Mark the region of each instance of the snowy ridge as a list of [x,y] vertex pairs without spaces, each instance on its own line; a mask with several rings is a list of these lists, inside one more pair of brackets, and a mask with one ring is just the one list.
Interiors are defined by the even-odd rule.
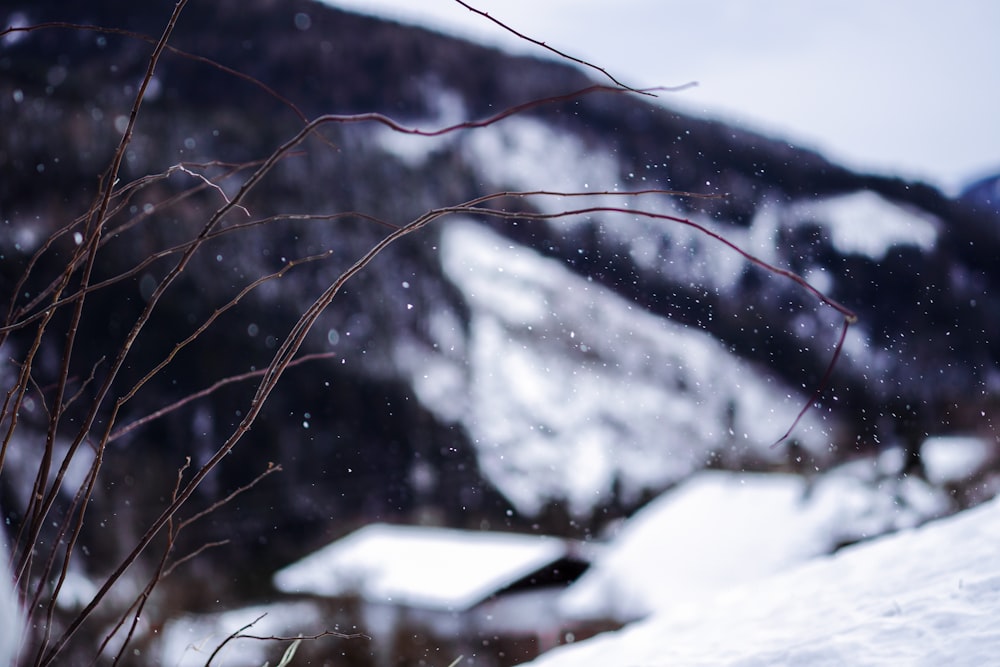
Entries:
[[[441,247],[445,272],[463,294],[471,311],[467,339],[459,346],[441,340],[436,354],[413,355],[411,347],[403,346],[398,357],[409,369],[419,399],[441,417],[460,422],[476,443],[481,469],[520,512],[535,514],[549,501],[565,501],[574,515],[583,515],[620,492],[629,501],[645,491],[660,489],[713,462],[783,462],[788,452],[768,447],[796,417],[804,399],[739,359],[709,335],[654,316],[573,273],[559,263],[474,224],[456,223],[445,229]],[[829,439],[820,415],[809,413],[796,433],[804,447],[822,461]]]

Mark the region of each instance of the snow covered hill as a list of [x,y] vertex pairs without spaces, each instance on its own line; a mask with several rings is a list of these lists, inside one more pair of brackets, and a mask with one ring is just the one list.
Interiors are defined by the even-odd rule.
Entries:
[[[793,421],[807,398],[736,356],[705,332],[657,317],[627,301],[608,288],[573,273],[562,264],[471,222],[457,222],[447,225],[440,244],[445,274],[459,288],[469,308],[468,334],[456,341],[456,328],[445,313],[430,314],[432,332],[439,332],[433,354],[421,354],[405,344],[398,352],[400,365],[409,365],[418,398],[443,419],[459,422],[474,441],[481,469],[519,512],[535,515],[549,502],[565,503],[573,515],[586,517],[597,504],[613,501],[629,504],[708,465],[732,467],[788,464],[788,450],[769,447]],[[832,437],[820,414],[810,412],[796,432],[797,440],[818,466],[829,462]]]
[[[536,667],[718,667],[788,665],[799,667],[872,666],[976,667],[993,663],[1000,652],[1000,559],[996,558],[1000,535],[1000,501],[995,500],[963,513],[789,567],[806,535],[796,535],[800,524],[779,511],[757,548],[738,550],[743,541],[700,544],[712,550],[704,555],[708,564],[727,562],[731,569],[717,572],[718,581],[750,574],[761,567],[758,557],[771,561],[773,576],[743,578],[743,583],[703,590],[701,595],[686,594],[686,571],[675,569],[676,563],[669,553],[645,553],[649,563],[661,556],[664,579],[679,582],[675,598],[664,586],[659,606],[648,619],[621,630],[552,651],[531,664]],[[775,493],[735,492],[732,486],[707,485],[735,509],[744,501],[756,503]],[[634,587],[658,586],[657,574],[646,569],[635,574]],[[678,525],[661,513],[660,530],[667,533]],[[786,548],[784,568],[772,557]],[[672,545],[677,549],[699,546],[698,542]]]
[[[796,451],[768,449],[820,381],[833,352],[842,318],[792,281],[767,273],[691,225],[631,213],[639,209],[687,220],[802,278],[859,314],[829,388],[795,436],[811,468],[898,443],[916,453],[927,434],[984,433],[1000,375],[992,331],[1000,325],[995,259],[1000,241],[969,208],[926,185],[850,172],[809,150],[620,94],[599,93],[530,110],[492,126],[430,138],[403,136],[377,123],[325,128],[338,151],[314,147],[282,163],[246,204],[255,215],[293,218],[221,237],[189,266],[150,346],[133,348],[137,368],[183,332],[173,330],[287,260],[330,250],[330,257],[298,267],[243,299],[247,321],[209,332],[170,377],[144,385],[151,406],[167,404],[186,389],[208,385],[207,369],[231,375],[268,363],[279,340],[322,288],[379,240],[385,228],[363,221],[298,219],[351,210],[402,225],[430,209],[498,192],[541,189],[610,194],[583,198],[532,196],[494,202],[509,211],[554,214],[581,203],[622,208],[544,221],[483,219],[449,230],[444,220],[397,244],[346,286],[318,321],[303,351],[336,354],[338,359],[304,366],[272,402],[274,431],[247,433],[247,456],[238,452],[221,465],[233,480],[262,458],[283,462],[287,484],[282,503],[306,524],[365,506],[370,514],[411,511],[420,502],[493,514],[500,506],[529,515],[563,499],[578,517],[616,500],[629,509],[701,466],[773,468],[795,460]],[[190,3],[175,34],[176,47],[209,55],[275,87],[307,113],[377,111],[424,130],[490,115],[515,103],[578,90],[593,83],[583,72],[560,63],[517,56],[306,1],[244,3]],[[11,175],[0,187],[14,229],[4,237],[8,281],[57,216],[34,219],[52,188],[87,182],[104,167],[91,145],[115,144],[112,110],[127,106],[124,80],[105,78],[113,59],[116,72],[142,71],[142,54],[117,43],[67,42],[43,30],[5,46],[4,109],[41,109],[18,117],[17,136],[38,137],[29,154],[10,153]],[[125,167],[134,178],[186,160],[255,160],[299,129],[302,119],[222,72],[184,59],[167,58],[136,133],[143,147]],[[228,388],[146,438],[192,443],[203,459],[245,406],[236,388]],[[162,17],[117,0],[83,10],[73,3],[23,4],[22,19],[112,22],[124,15],[138,31],[155,35]],[[109,328],[134,316],[134,285],[108,288],[91,301],[100,313],[82,323],[87,340],[108,340]],[[139,225],[122,244],[178,243],[215,202],[209,197],[180,210],[154,233]],[[49,89],[29,76],[56,58],[87,66]],[[109,274],[139,262],[124,246],[99,266]],[[712,198],[620,195],[650,188],[694,191]],[[101,106],[81,115],[74,105],[91,90],[101,90]],[[301,455],[303,440],[319,443],[320,467]],[[296,488],[343,489],[303,500]],[[85,376],[103,353],[95,348],[77,371]],[[79,132],[52,119],[79,115]],[[230,27],[231,39],[205,28],[222,23]],[[487,225],[505,241],[474,230],[472,224]],[[478,491],[485,486],[501,490],[505,500]],[[435,483],[417,489],[429,468]],[[325,57],[335,41],[342,55]]]
[[[0,139],[0,301],[5,307],[0,393],[11,397],[0,490],[10,534],[25,536],[40,448],[50,441],[55,458],[72,450],[62,490],[45,489],[53,510],[35,544],[13,543],[15,559],[46,543],[59,563],[59,525],[74,526],[76,469],[101,461],[74,553],[81,577],[103,582],[170,501],[178,468],[208,462],[225,442],[237,442],[192,494],[185,517],[243,487],[247,492],[186,530],[174,554],[197,553],[196,563],[163,582],[170,592],[155,624],[191,608],[214,610],[266,596],[258,582],[331,537],[372,521],[421,522],[590,537],[702,469],[798,472],[807,480],[761,492],[759,513],[781,512],[801,485],[821,494],[824,474],[847,461],[871,463],[888,450],[908,452],[894,476],[920,480],[927,436],[963,436],[987,450],[971,474],[897,483],[855,472],[861,486],[891,485],[891,493],[864,497],[863,507],[934,500],[902,518],[917,523],[931,515],[981,503],[1000,489],[995,415],[1000,402],[1000,240],[993,212],[947,196],[927,184],[857,173],[786,141],[682,114],[623,91],[567,95],[593,86],[588,73],[561,62],[522,57],[304,0],[193,0],[185,5],[141,109],[119,178],[137,185],[114,200],[87,294],[80,317],[47,306],[40,295],[65,283],[67,260],[83,249],[74,222],[92,208],[95,185],[119,142],[149,57],[149,46],[119,31],[106,34],[66,28],[66,22],[163,34],[163,3],[10,0],[0,12],[0,23],[60,23],[0,42]],[[285,155],[210,235],[206,223],[263,160],[319,114],[381,113],[408,127],[435,130],[543,98],[546,102],[489,126],[428,138],[397,135],[368,116],[334,124]],[[242,429],[261,375],[304,313],[317,315],[298,352],[310,358],[284,374],[251,429]],[[792,272],[859,315],[828,384],[785,446],[770,448],[821,383],[844,318],[784,271]],[[429,212],[460,209],[388,247],[342,287],[340,277],[395,230]],[[800,559],[856,538],[910,525],[877,513],[865,530],[801,545]],[[207,239],[143,320],[156,286],[198,238]],[[776,266],[777,274],[747,260],[720,238]],[[32,567],[26,586],[48,591],[48,580]],[[327,308],[311,307],[333,284],[341,286]],[[210,64],[210,60],[255,78],[265,89]],[[494,215],[458,205],[474,201],[496,206]],[[131,573],[156,566],[148,550]],[[591,210],[555,219],[539,219],[581,206]],[[89,446],[114,436],[96,460]],[[127,338],[138,320],[149,323],[134,341]],[[282,473],[245,487],[264,470]],[[622,616],[646,612],[623,601]],[[792,562],[776,557],[757,573]],[[92,637],[74,635],[84,654]],[[51,407],[65,388],[66,409]]]
[[810,482],[795,474],[700,472],[649,504],[625,523],[597,564],[563,596],[562,608],[567,617],[581,619],[613,618],[625,622],[692,605],[733,587],[772,575],[866,538],[913,527],[950,511],[949,497],[918,478],[899,478],[887,460],[848,464]]

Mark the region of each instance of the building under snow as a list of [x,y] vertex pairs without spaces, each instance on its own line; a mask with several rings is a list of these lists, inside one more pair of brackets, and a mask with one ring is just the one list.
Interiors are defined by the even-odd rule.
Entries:
[[371,524],[278,571],[273,578],[277,589],[287,594],[325,600],[334,607],[352,600],[360,609],[359,629],[372,637],[378,653],[397,658],[406,651],[401,642],[432,647],[446,646],[457,655],[434,655],[432,664],[447,664],[459,654],[476,655],[478,664],[514,664],[531,658],[541,652],[588,630],[569,627],[559,613],[557,602],[559,595],[589,567],[588,545],[555,537],[493,532],[467,531],[429,527]]

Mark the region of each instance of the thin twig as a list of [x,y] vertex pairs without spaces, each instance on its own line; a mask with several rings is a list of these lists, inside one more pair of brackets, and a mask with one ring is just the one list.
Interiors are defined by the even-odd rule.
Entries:
[[292,102],[258,79],[206,57],[184,51],[168,44],[161,44],[161,40],[144,34],[131,31],[124,29],[56,21],[16,27],[12,26],[0,31],[0,40],[9,34],[18,33],[26,33],[40,30],[53,29],[64,29],[118,35],[155,45],[158,50],[164,50],[181,57],[208,65],[218,70],[242,80],[260,89],[266,94],[288,108],[303,122],[308,122],[307,116]]
[[192,516],[179,522],[177,528],[178,532],[198,520],[216,511],[223,506],[229,503],[235,498],[253,488],[265,478],[273,474],[282,470],[282,466],[270,462],[266,469],[250,482],[238,488],[225,497],[216,501],[206,508],[198,512]]
[[[606,69],[590,62],[573,56],[553,47],[546,43],[518,31],[506,23],[498,19],[487,12],[479,9],[461,0],[454,0],[468,10],[485,18],[524,41],[528,42],[547,50],[562,59],[570,61],[599,72],[622,89],[636,93],[654,96],[651,89],[638,89],[628,86],[609,73]],[[697,84],[691,83],[670,90],[680,90]]]
[[171,574],[174,570],[205,552],[211,549],[218,548],[230,544],[230,540],[224,539],[205,543],[200,546],[191,552],[174,560],[168,568],[164,572],[163,577],[165,578]]
[[[166,254],[158,252],[130,271],[94,284],[83,285],[77,290],[60,297],[53,297],[50,302],[45,304],[44,310],[28,315],[30,311],[40,307],[44,300],[59,287],[59,279],[55,280],[14,313],[13,304],[4,325],[0,327],[0,334],[5,335],[12,331],[23,328],[43,318],[49,311],[73,302],[82,295],[86,295],[130,277]],[[213,185],[201,181],[197,185],[157,203],[148,210],[144,207],[136,215],[117,226],[109,228],[97,243],[101,249],[114,238],[155,214]],[[218,164],[210,162],[197,164],[187,163],[176,165],[166,172],[142,177],[115,191],[112,199],[119,203],[105,214],[108,223],[119,212],[125,208],[134,196],[144,188],[169,177],[178,167],[191,166],[212,166]],[[52,234],[36,252],[22,276],[14,293],[21,293],[21,288],[41,255],[52,247],[55,241],[81,224],[86,216],[82,216]],[[86,258],[78,253],[67,262],[70,273],[75,272]],[[235,165],[232,171],[222,175],[220,179],[228,178],[243,170],[253,167],[258,162],[250,162],[242,165]]]
[[[139,111],[161,55],[188,0],[178,0],[161,36],[149,58],[146,71],[140,84],[121,140],[104,179],[104,189],[92,228],[88,230],[88,261],[80,284],[86,286],[97,256],[97,246],[106,218],[116,180],[133,134]],[[34,545],[37,541],[42,521],[54,501],[75,451],[84,440],[95,419],[103,397],[107,395],[116,374],[124,363],[130,343],[126,343],[113,365],[94,402],[93,407],[69,449],[46,499],[35,516],[29,534],[29,544]],[[74,545],[83,527],[86,506],[92,496],[103,457],[105,438],[98,447],[78,521],[74,528],[67,547],[66,562],[70,559]],[[50,664],[63,648],[71,635],[95,607],[88,605],[71,624],[43,659],[44,644],[40,645],[36,665]],[[81,293],[77,308],[82,308],[84,298]],[[24,561],[26,563],[32,549],[28,547]],[[70,329],[69,338],[74,338],[75,329]],[[23,573],[23,564],[18,570]]]
[[265,612],[249,623],[238,629],[225,638],[215,649],[209,656],[205,663],[205,667],[210,667],[211,663],[221,650],[225,646],[231,641],[239,637],[243,631],[248,629],[267,616]]
[[237,638],[253,639],[263,641],[279,641],[283,642],[300,640],[314,640],[326,637],[335,637],[345,639],[371,639],[371,636],[361,633],[352,633],[348,634],[335,631],[326,630],[316,634],[311,635],[293,636],[263,636],[240,634]]
[[[108,438],[108,442],[114,441],[136,429],[154,420],[162,417],[194,401],[204,398],[225,386],[262,376],[266,372],[266,368],[231,376],[218,380],[210,386],[199,391],[189,394],[175,402],[128,424],[113,432]],[[336,352],[325,352],[303,355],[292,362],[289,366],[294,366],[311,361],[335,357]]]
[[791,434],[811,407],[819,398],[826,388],[843,349],[850,326],[858,319],[852,314],[844,316],[841,331],[828,364],[823,375],[812,394],[802,407],[794,420],[787,429],[769,448],[773,449],[789,438]]
[[[168,174],[175,170],[178,170],[190,175],[200,180],[210,187],[218,191],[224,200],[228,203],[229,199],[220,186],[210,180],[202,174],[193,171],[183,165],[175,165],[167,170]],[[251,217],[249,210],[242,206],[237,207],[244,212],[249,217]]]
[[206,661],[205,667],[209,667],[212,661],[226,644],[237,639],[251,639],[261,641],[288,642],[307,641],[317,640],[326,637],[335,637],[343,639],[372,639],[368,636],[360,633],[348,634],[327,630],[311,635],[293,636],[262,636],[243,634],[243,631],[248,629],[264,618],[266,613],[259,616],[253,621],[227,636],[225,640],[219,644]]

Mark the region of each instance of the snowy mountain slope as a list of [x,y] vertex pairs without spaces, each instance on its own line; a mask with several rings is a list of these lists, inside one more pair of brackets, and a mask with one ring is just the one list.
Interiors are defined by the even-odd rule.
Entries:
[[[207,567],[168,581],[178,599],[203,608],[262,592],[253,583],[327,538],[374,519],[591,534],[701,467],[814,470],[870,451],[905,444],[915,461],[928,434],[977,435],[996,453],[994,418],[1000,395],[1000,280],[995,219],[920,183],[850,172],[809,150],[618,94],[598,94],[535,109],[498,125],[430,140],[394,135],[375,125],[332,126],[278,165],[245,202],[257,224],[212,240],[169,291],[114,382],[122,396],[198,325],[257,278],[315,254],[244,298],[123,406],[122,422],[137,419],[220,380],[262,369],[303,310],[389,230],[347,210],[402,226],[429,210],[516,187],[618,192],[654,187],[726,196],[712,199],[648,196],[640,205],[702,225],[775,264],[797,272],[860,315],[827,390],[795,434],[800,447],[768,448],[823,376],[841,320],[794,283],[754,268],[716,241],[686,226],[624,213],[540,222],[521,220],[436,223],[397,243],[343,288],[304,343],[303,352],[330,355],[290,370],[255,425],[191,500],[204,508],[259,474],[264,461],[283,470],[187,533],[178,553],[230,539],[229,546],[202,554]],[[580,89],[592,83],[581,71],[555,63],[522,58],[300,0],[190,0],[170,43],[261,79],[308,115],[375,111],[425,129],[491,115],[514,104]],[[27,299],[9,292],[45,235],[88,210],[149,54],[146,44],[122,37],[48,29],[0,44],[0,133],[0,289],[4,303]],[[157,67],[156,93],[144,104],[122,175],[123,184],[180,164],[258,161],[301,129],[302,119],[256,86],[171,52]],[[172,472],[186,460],[204,461],[236,428],[252,398],[253,381],[231,384],[124,437],[109,448],[80,542],[92,555],[78,559],[95,579],[122,556],[171,495]],[[135,221],[108,238],[95,267],[96,282],[133,269],[149,254],[188,241],[220,203],[219,192],[176,170],[143,194],[169,205],[147,218],[140,199],[114,222]],[[138,274],[89,293],[69,374],[81,382],[105,368],[174,255],[166,253]],[[160,4],[12,1],[1,13],[24,20],[105,24],[160,35],[166,11]],[[31,448],[45,439],[46,401],[33,400],[18,423],[25,449],[8,455],[0,492],[11,528],[16,534],[33,474]],[[68,323],[56,318],[38,349],[37,392],[56,386]],[[31,295],[60,276],[74,244],[66,234],[35,263],[38,274],[23,290]],[[957,508],[994,494],[996,474],[937,482],[955,493]],[[553,213],[582,200],[507,197],[496,205]],[[11,330],[4,358],[33,348],[30,330]],[[89,418],[80,401],[70,406],[63,437]],[[589,203],[639,205],[608,194]],[[215,565],[233,576],[203,576]],[[111,397],[93,424],[109,418]],[[896,526],[875,522],[868,535]]]
[[[587,203],[637,206],[689,218],[770,262],[794,270],[860,314],[824,405],[852,433],[841,440],[868,448],[954,428],[976,430],[1000,377],[996,351],[983,332],[998,325],[992,287],[998,241],[972,213],[925,185],[852,173],[813,152],[719,123],[688,117],[625,95],[600,93],[563,103],[546,105],[493,126],[431,139],[394,134],[384,126],[362,124],[331,132],[344,149],[335,156],[317,150],[284,164],[255,205],[262,213],[310,205],[323,212],[356,209],[400,225],[427,209],[500,190],[545,188],[594,192],[665,188],[726,196],[711,200],[658,197],[632,202],[615,197],[588,198]],[[582,72],[562,64],[506,55],[480,46],[308,2],[278,3],[262,0],[249,7],[237,2],[191,3],[177,29],[177,46],[217,58],[265,81],[310,112],[377,110],[423,130],[490,115],[514,103],[579,89],[592,83]],[[829,361],[839,318],[791,283],[754,269],[728,249],[686,226],[634,216],[596,214],[542,224],[500,225],[503,233],[659,316],[702,329],[755,367],[765,367],[791,387],[814,387]],[[354,281],[322,318],[317,347],[334,346],[360,375],[396,380],[410,371],[386,363],[402,338],[421,338],[431,327],[462,329],[463,314],[435,256],[437,230],[431,229]],[[215,70],[168,58],[157,78],[163,92],[148,109],[138,136],[152,149],[137,157],[143,169],[163,168],[178,158],[257,158],[299,125],[290,114],[274,115],[270,104]],[[287,310],[310,302],[314,285],[327,283],[376,236],[377,230],[358,226],[289,225],[284,232],[262,232],[248,243],[223,244],[228,270],[247,275],[273,269],[270,259],[335,247],[339,263],[301,271],[301,278],[262,288],[260,321],[276,320],[270,338],[283,330]],[[15,45],[17,58],[60,56],[85,64],[87,76],[106,71],[101,59],[117,57],[120,70],[136,69],[138,54],[125,50],[96,50],[88,41],[65,43],[42,32]],[[56,114],[59,100],[81,95],[86,77],[81,74],[33,97],[27,78],[11,79],[25,99]],[[128,10],[117,0],[84,11],[87,21],[111,21],[124,14],[132,27],[152,33],[161,16]],[[95,173],[94,151],[59,151],[60,174]],[[27,198],[38,189],[39,174],[16,168],[3,193]],[[81,11],[70,2],[23,9],[28,20],[65,18]],[[523,202],[529,210],[556,211],[579,201],[548,197]],[[102,113],[83,118],[92,143],[108,131]],[[123,93],[111,83],[101,103],[111,109]],[[33,117],[19,118],[25,136],[49,136],[31,124]],[[203,28],[221,22],[231,27],[231,40]],[[248,246],[264,247],[272,254],[239,256]],[[72,137],[51,135],[55,145],[72,145]],[[323,187],[308,184],[310,174],[323,174]],[[308,30],[294,19],[308,14]],[[2,99],[13,110],[14,91]],[[339,39],[338,57],[326,57]],[[199,127],[207,115],[216,126]],[[23,158],[32,168],[42,158]]]
[[[897,415],[906,404],[908,426],[870,417],[851,418],[861,440],[912,443],[912,431],[947,432],[961,398],[989,393],[1000,375],[989,342],[971,332],[993,312],[983,306],[996,271],[986,256],[996,250],[997,237],[957,202],[932,201],[921,186],[840,175],[830,164],[792,173],[791,164],[809,164],[804,154],[782,161],[777,146],[758,152],[759,139],[720,131],[710,152],[700,141],[713,133],[707,128],[679,131],[621,105],[634,133],[619,127],[600,135],[581,119],[589,112],[595,124],[605,120],[601,100],[584,100],[549,120],[530,115],[454,138],[447,151],[469,164],[486,190],[633,191],[648,188],[687,188],[705,194],[727,193],[721,201],[663,197],[631,200],[613,196],[588,197],[584,205],[641,208],[689,219],[764,260],[791,270],[859,314],[861,324],[850,333],[845,363],[837,370],[843,409],[871,414],[891,404]],[[702,327],[744,356],[766,363],[791,384],[800,384],[803,377],[815,378],[828,361],[839,327],[839,315],[821,307],[798,286],[755,269],[732,251],[687,225],[644,217],[598,213],[505,229],[504,234],[566,262],[575,272],[602,283],[660,315]],[[535,196],[527,206],[550,214],[577,206],[579,200]],[[697,158],[711,154],[728,154],[729,160],[706,159],[718,169],[703,169]],[[968,382],[971,392],[961,396],[950,389]],[[919,381],[936,375],[938,383]]]
[[883,260],[895,246],[914,246],[924,251],[933,250],[942,222],[931,215],[889,201],[877,194],[867,191],[860,192],[799,204],[790,211],[788,217],[795,219],[798,224],[811,223],[819,226],[838,252],[843,255],[861,254],[877,261]]
[[[628,302],[610,290],[574,274],[562,264],[475,224],[449,223],[440,242],[445,273],[463,295],[469,312],[468,334],[456,350],[442,339],[432,355],[415,354],[412,346],[404,346],[398,354],[401,363],[409,365],[418,397],[437,415],[461,423],[475,444],[481,469],[518,511],[534,515],[548,502],[566,503],[573,515],[586,516],[596,504],[622,500],[628,504],[709,464],[731,467],[784,464],[789,456],[785,450],[769,447],[794,420],[806,397],[732,354],[706,333],[661,319]],[[795,435],[820,466],[830,458],[831,429],[818,413],[809,413]]]
[[531,664],[540,667],[578,667],[628,665],[635,667],[789,665],[808,667],[843,665],[875,666],[906,665],[930,667],[943,664],[965,667],[991,664],[1000,650],[1000,634],[995,623],[1000,614],[1000,564],[995,551],[1000,539],[1000,501],[995,500],[964,513],[816,559],[785,572],[659,610],[647,620],[622,630],[552,651]]

